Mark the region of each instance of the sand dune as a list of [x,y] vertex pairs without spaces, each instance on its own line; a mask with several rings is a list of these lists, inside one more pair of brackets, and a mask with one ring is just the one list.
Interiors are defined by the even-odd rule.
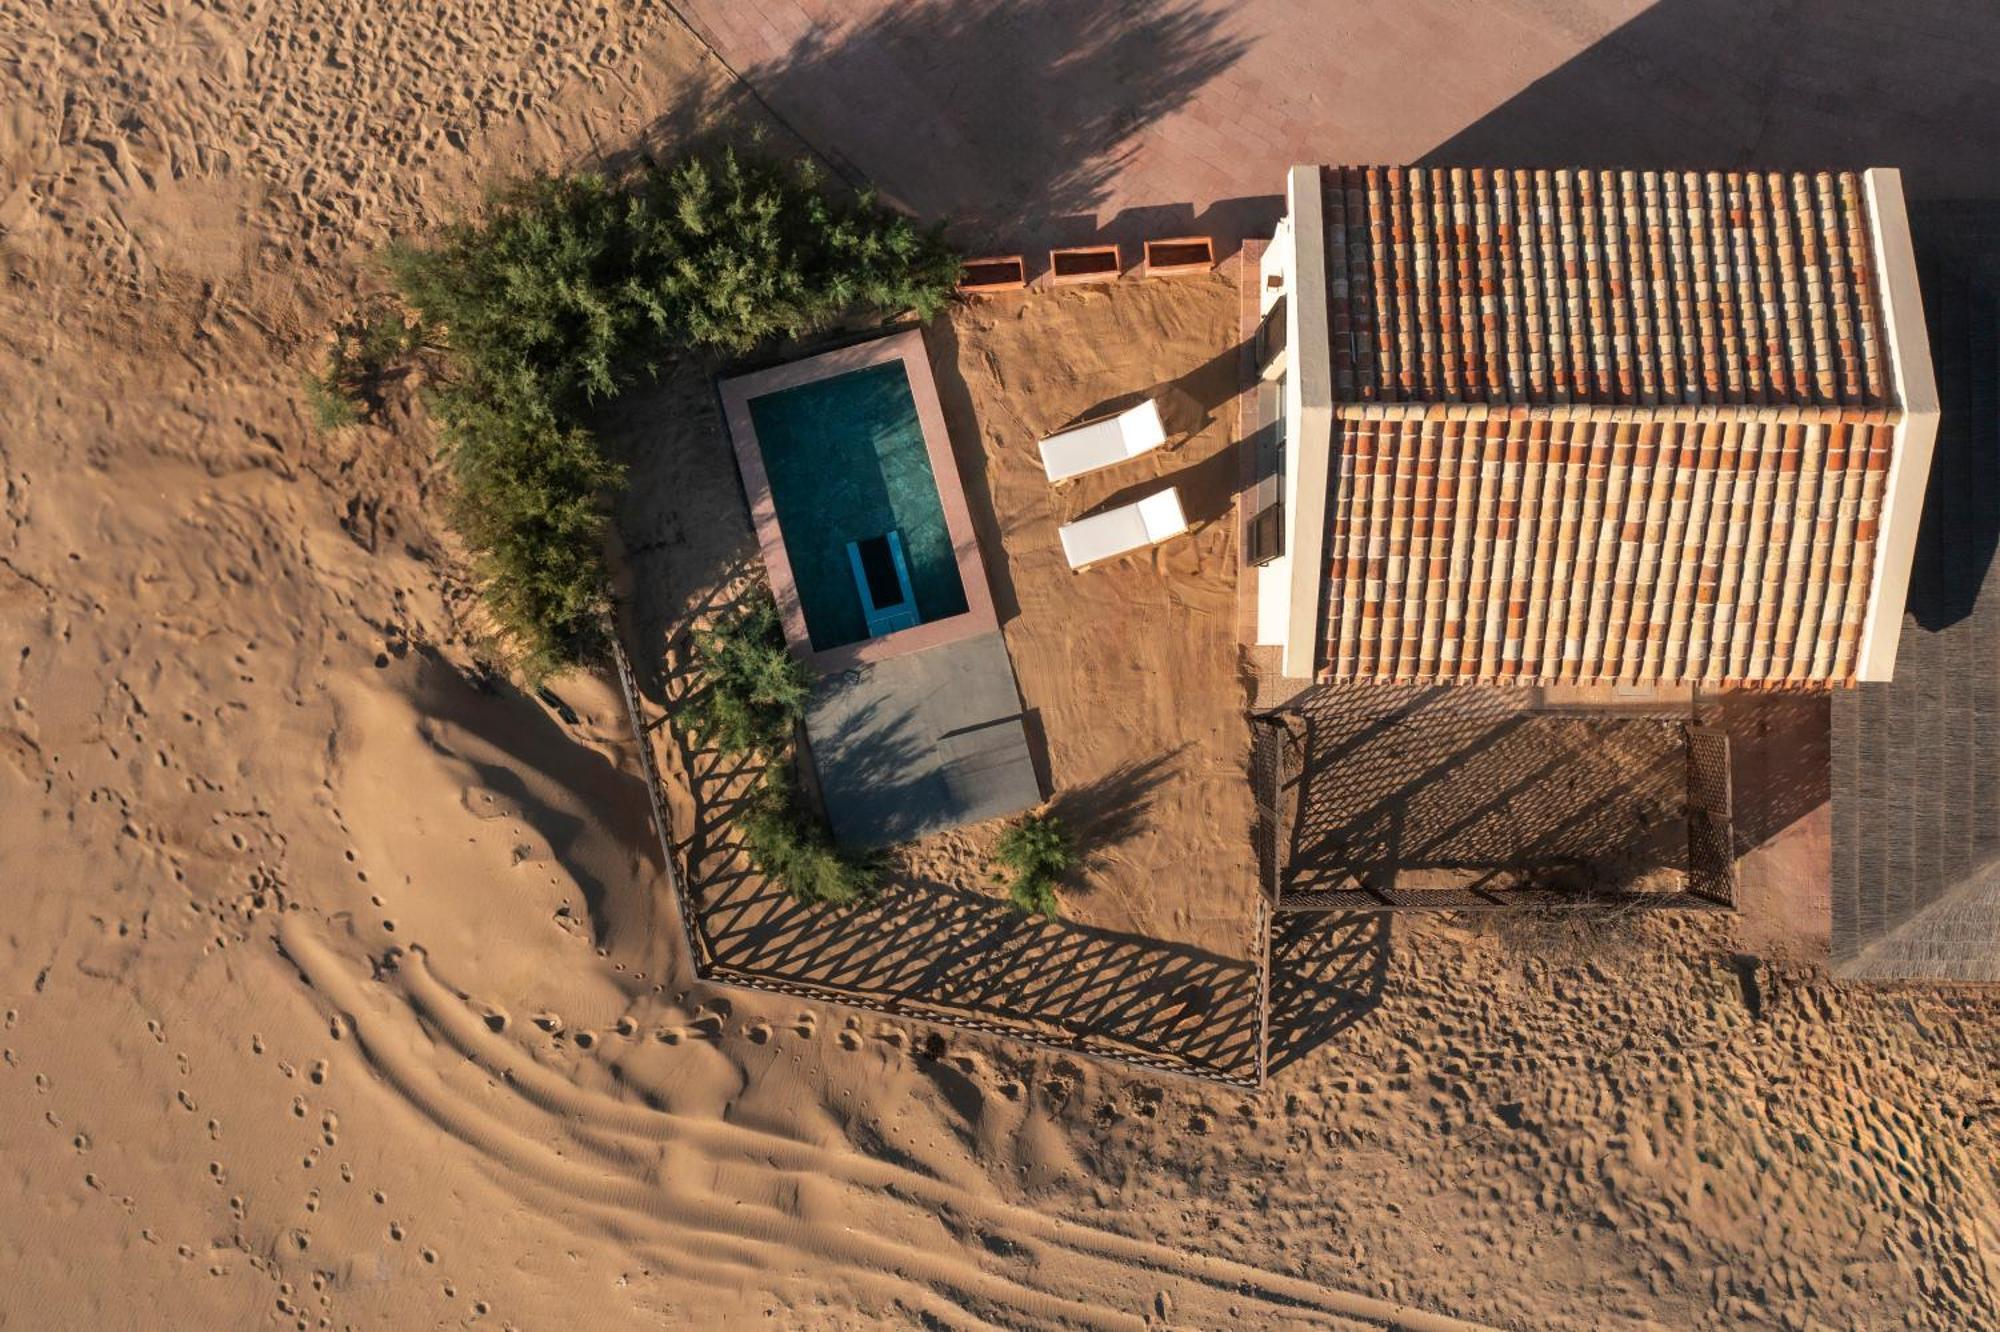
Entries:
[[[388,7],[285,0],[143,6],[36,0],[0,16],[0,1148],[0,1327],[1423,1327],[1782,1326],[2000,1326],[2000,1021],[1992,1003],[1940,994],[1842,990],[1788,959],[1742,959],[1728,922],[1648,920],[1588,941],[1437,922],[1357,925],[1343,972],[1315,938],[1289,939],[1291,1035],[1274,1087],[1254,1098],[873,1016],[697,985],[687,973],[613,692],[587,677],[558,682],[565,715],[476,668],[477,619],[413,384],[393,397],[385,424],[324,435],[307,424],[298,386],[328,327],[374,282],[365,257],[386,236],[440,222],[496,174],[670,135],[725,102],[726,80],[662,9],[526,0]],[[688,439],[720,446],[695,372],[677,390]]]

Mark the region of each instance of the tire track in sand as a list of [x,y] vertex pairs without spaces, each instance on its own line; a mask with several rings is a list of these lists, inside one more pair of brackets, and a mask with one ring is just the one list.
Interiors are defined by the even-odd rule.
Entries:
[[[394,1088],[441,1128],[565,1201],[567,1211],[588,1218],[636,1249],[672,1248],[685,1268],[691,1255],[679,1232],[699,1231],[714,1282],[733,1282],[744,1265],[770,1272],[778,1250],[834,1258],[872,1287],[890,1279],[903,1299],[957,1326],[983,1308],[1004,1308],[1033,1319],[1091,1327],[1142,1328],[1141,1316],[1087,1305],[964,1262],[916,1251],[852,1228],[813,1224],[768,1205],[690,1195],[660,1171],[643,1181],[578,1164],[453,1095],[421,1051],[420,1038],[397,1035],[397,1006],[371,994],[303,917],[288,913],[278,926],[279,944],[314,989],[345,1015],[368,1059]],[[1206,1255],[1186,1253],[985,1197],[911,1169],[744,1126],[631,1104],[579,1088],[495,1033],[431,969],[421,947],[390,957],[383,988],[407,1001],[413,1018],[538,1110],[590,1131],[688,1147],[738,1167],[761,1167],[783,1176],[831,1180],[1015,1235],[1031,1270],[1042,1270],[1048,1249],[1130,1273],[1140,1271],[1283,1309],[1287,1316],[1330,1326],[1352,1321],[1424,1332],[1466,1332],[1473,1324]],[[938,1307],[938,1290],[954,1294],[949,1309]]]

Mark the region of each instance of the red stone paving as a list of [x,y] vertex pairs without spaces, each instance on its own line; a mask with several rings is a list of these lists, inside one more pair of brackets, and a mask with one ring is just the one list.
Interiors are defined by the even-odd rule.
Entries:
[[1144,4],[1062,0],[677,0],[683,16],[799,133],[919,215],[957,218],[971,242],[1030,250],[1102,236],[1122,241],[1195,230],[1230,242],[1269,229],[1288,165],[1298,162],[1725,168],[1904,167],[1912,199],[2000,195],[2000,155],[1984,150],[1980,127],[2000,124],[2000,9],[1948,0],[1817,0],[1781,7],[1726,0],[1206,0]]

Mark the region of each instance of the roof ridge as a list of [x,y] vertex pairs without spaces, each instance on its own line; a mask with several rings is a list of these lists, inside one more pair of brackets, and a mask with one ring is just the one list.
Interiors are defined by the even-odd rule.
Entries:
[[1730,403],[1660,404],[1456,402],[1407,401],[1403,402],[1338,402],[1332,407],[1335,418],[1348,421],[1467,420],[1505,419],[1674,424],[1692,422],[1735,422],[1761,424],[1812,424],[1891,425],[1903,421],[1905,410],[1899,405],[1734,404]]

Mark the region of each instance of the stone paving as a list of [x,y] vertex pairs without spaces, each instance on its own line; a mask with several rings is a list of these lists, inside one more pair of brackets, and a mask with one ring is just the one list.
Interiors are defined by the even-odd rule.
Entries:
[[1288,166],[1296,161],[1653,167],[1904,167],[1912,198],[2000,195],[2000,161],[1972,127],[2000,125],[2000,9],[1943,0],[1807,0],[1792,7],[1718,0],[1232,0],[1167,0],[1149,4],[1046,0],[677,0],[685,19],[797,132],[907,208],[961,221],[969,242],[1024,249],[1100,236],[1123,241],[1190,230],[1230,241],[1269,230]]

